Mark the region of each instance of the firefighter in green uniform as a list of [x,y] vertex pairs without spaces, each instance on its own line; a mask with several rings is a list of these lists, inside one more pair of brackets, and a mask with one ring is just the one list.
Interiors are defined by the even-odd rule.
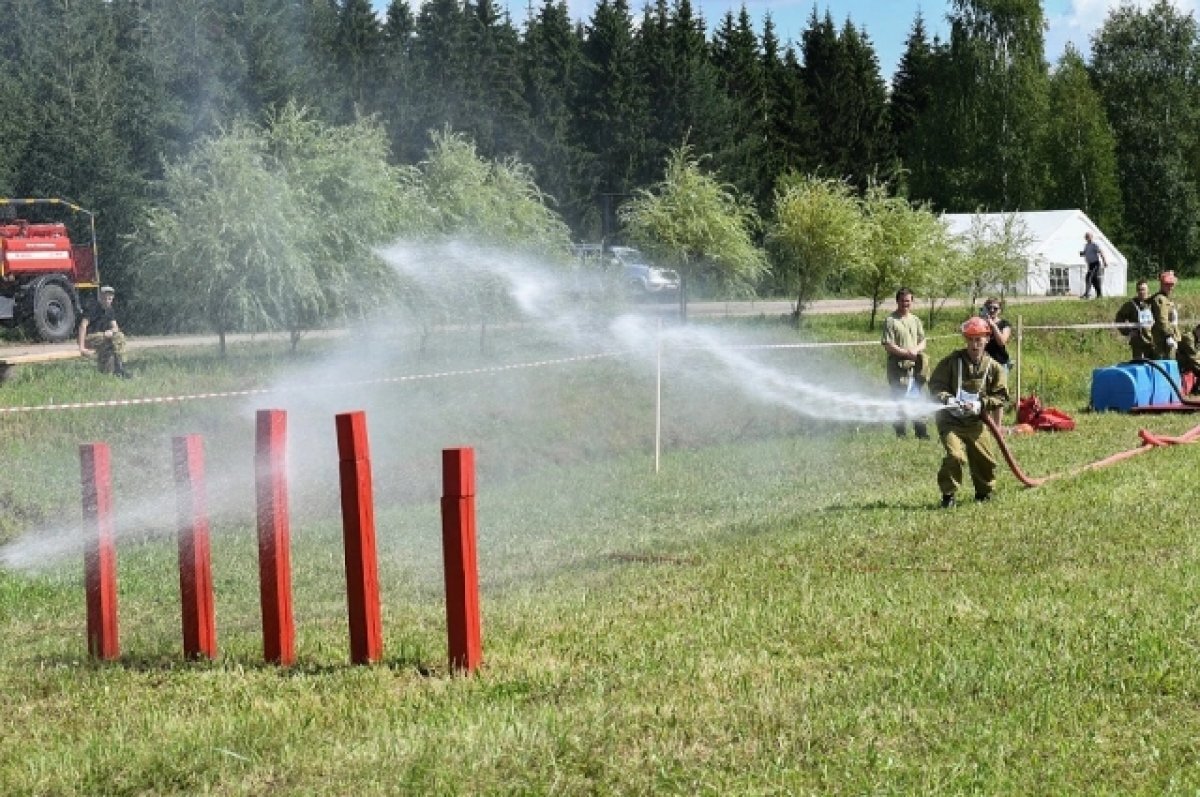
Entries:
[[1174,302],[1171,298],[1171,294],[1178,280],[1172,270],[1162,272],[1159,276],[1160,289],[1150,300],[1153,323],[1151,330],[1154,359],[1164,360],[1175,358],[1176,350],[1180,336],[1178,328],[1178,311]]
[[1181,386],[1185,392],[1194,395],[1200,393],[1200,325],[1196,325],[1192,331],[1183,333],[1177,348],[1176,359],[1179,366],[1181,381]]
[[[901,398],[919,397],[928,379],[928,356],[925,352],[926,338],[921,319],[912,311],[913,295],[911,290],[902,287],[895,294],[897,309],[885,319],[881,343],[887,354],[886,377],[894,395]],[[913,421],[914,431],[917,438],[928,439],[927,424],[922,421]],[[906,434],[906,421],[900,420],[894,423],[896,435],[903,438]]]
[[937,477],[942,496],[941,505],[945,509],[955,505],[957,491],[963,482],[964,466],[968,467],[975,492],[975,501],[990,500],[995,484],[996,461],[982,417],[983,413],[1003,409],[1009,399],[1005,369],[984,352],[990,336],[990,327],[982,318],[974,317],[962,325],[962,333],[967,342],[966,347],[953,352],[938,363],[929,381],[929,389],[932,396],[947,407],[936,413],[936,424],[945,452]]
[[1153,318],[1148,283],[1144,280],[1139,280],[1136,284],[1136,294],[1120,308],[1115,318],[1115,323],[1125,325],[1120,331],[1128,340],[1131,351],[1131,359],[1152,359],[1154,350],[1152,336]]
[[78,345],[80,353],[85,356],[95,356],[99,372],[107,374],[113,374],[121,378],[131,378],[124,366],[126,339],[116,320],[113,305],[115,291],[112,287],[104,286],[99,291],[96,304],[85,313],[78,330]]

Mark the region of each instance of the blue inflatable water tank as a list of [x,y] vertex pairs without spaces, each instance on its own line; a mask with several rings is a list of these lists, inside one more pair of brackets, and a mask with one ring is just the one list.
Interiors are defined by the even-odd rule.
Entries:
[[1092,376],[1090,404],[1095,411],[1107,411],[1112,410],[1127,412],[1133,407],[1149,402],[1150,386],[1148,378],[1139,379],[1139,371],[1130,368],[1108,366],[1093,370]]
[[1180,374],[1177,361],[1173,360],[1157,360],[1156,362],[1169,376],[1170,381],[1160,371],[1149,366],[1145,366],[1146,370],[1151,374],[1153,382],[1150,404],[1177,404],[1179,400],[1172,385],[1178,386],[1180,381]]
[[1170,380],[1156,368],[1143,363],[1128,363],[1095,369],[1092,376],[1091,405],[1097,411],[1115,410],[1125,412],[1134,407],[1142,407],[1157,404],[1169,404],[1178,402],[1172,383],[1179,385],[1179,365],[1173,360],[1158,360],[1157,364],[1170,375]]

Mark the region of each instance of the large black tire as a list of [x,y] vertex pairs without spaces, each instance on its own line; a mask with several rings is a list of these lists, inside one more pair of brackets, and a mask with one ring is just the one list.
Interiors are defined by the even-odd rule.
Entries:
[[48,282],[37,288],[32,305],[32,312],[26,320],[27,331],[31,336],[50,342],[62,342],[70,338],[76,328],[76,314],[74,302],[68,290],[56,282]]

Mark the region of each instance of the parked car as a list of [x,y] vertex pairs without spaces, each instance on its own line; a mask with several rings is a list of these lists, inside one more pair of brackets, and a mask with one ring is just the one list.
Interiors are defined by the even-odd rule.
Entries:
[[635,248],[623,246],[614,246],[609,249],[611,257],[615,263],[621,267],[622,280],[632,290],[647,294],[655,294],[678,291],[680,287],[680,278],[675,270],[650,265],[643,254]]

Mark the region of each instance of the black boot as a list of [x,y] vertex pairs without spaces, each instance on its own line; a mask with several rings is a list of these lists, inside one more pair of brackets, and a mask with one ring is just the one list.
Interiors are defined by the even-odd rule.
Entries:
[[114,375],[122,379],[133,379],[132,375],[125,369],[122,358],[118,357],[114,357]]
[[914,422],[914,428],[916,437],[921,440],[926,440],[930,439],[926,423]]

